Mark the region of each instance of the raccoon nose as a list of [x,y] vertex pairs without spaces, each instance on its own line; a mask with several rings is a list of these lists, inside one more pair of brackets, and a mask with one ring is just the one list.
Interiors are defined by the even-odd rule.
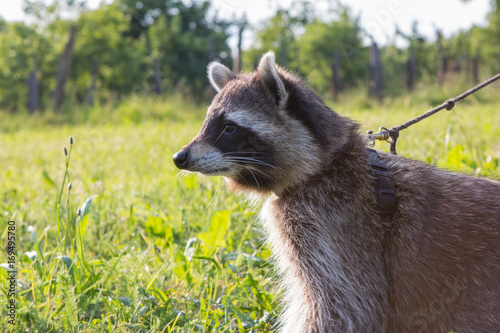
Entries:
[[180,150],[180,151],[173,155],[173,161],[177,168],[181,169],[185,169],[187,166],[188,155],[188,151],[182,150]]

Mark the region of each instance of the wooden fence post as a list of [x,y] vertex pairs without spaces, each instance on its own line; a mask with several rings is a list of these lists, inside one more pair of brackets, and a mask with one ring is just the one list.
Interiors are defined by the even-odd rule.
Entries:
[[238,29],[238,33],[237,52],[237,56],[233,64],[233,71],[234,73],[238,73],[241,71],[242,67],[242,47],[243,33],[247,25],[246,13],[243,16],[236,25]]
[[340,70],[340,56],[338,52],[335,52],[334,56],[334,60],[333,63],[331,67],[332,71],[331,76],[331,89],[332,97],[334,101],[337,100],[338,95],[340,88],[339,72]]
[[446,74],[447,65],[446,60],[443,49],[442,42],[443,37],[441,32],[442,31],[436,28],[436,34],[437,38],[436,43],[437,48],[438,74],[438,81],[441,86],[444,83]]
[[406,81],[407,89],[408,91],[412,91],[414,87],[414,81],[416,66],[416,61],[414,52],[412,48],[410,48],[410,54],[408,59],[406,63]]
[[154,90],[157,96],[162,94],[162,87],[161,83],[162,83],[160,67],[160,63],[158,57],[155,57],[154,60],[154,73],[153,77],[154,85]]
[[86,99],[86,103],[91,106],[93,106],[94,105],[95,95],[97,70],[98,64],[96,60],[92,60],[91,75],[91,81],[89,89],[87,95]]
[[478,84],[479,82],[479,52],[478,50],[472,59],[472,66],[471,64],[472,70],[472,79],[474,84]]
[[383,88],[382,73],[382,69],[379,49],[376,43],[372,37],[372,44],[370,48],[370,58],[369,62],[370,76],[370,95],[375,96],[379,99],[383,99]]
[[54,91],[53,102],[53,108],[54,112],[58,111],[61,106],[65,96],[65,87],[70,71],[73,51],[76,31],[76,26],[72,25],[70,29],[70,36],[68,41],[65,46],[64,50],[62,54],[56,80],[56,87]]
[[39,85],[37,77],[38,66],[38,62],[36,58],[34,58],[34,69],[29,73],[28,82],[28,100],[27,104],[30,116],[39,108]]

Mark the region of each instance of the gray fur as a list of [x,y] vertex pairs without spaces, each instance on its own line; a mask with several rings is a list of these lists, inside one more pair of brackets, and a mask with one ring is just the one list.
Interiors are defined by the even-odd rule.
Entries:
[[277,68],[275,62],[275,57],[274,53],[270,51],[269,53],[264,54],[259,63],[257,70],[261,82],[271,96],[275,99],[278,106],[280,109],[285,104],[287,100],[288,94],[282,81],[279,76]]
[[[221,89],[209,108],[205,122],[198,136],[182,150],[189,152],[189,160],[181,167],[188,170],[225,176],[230,186],[236,190],[268,196],[259,219],[267,235],[284,291],[284,309],[280,319],[282,333],[337,332],[500,332],[500,182],[448,172],[423,163],[392,155],[380,153],[393,178],[397,194],[397,209],[391,220],[377,214],[373,177],[368,164],[364,137],[360,134],[356,123],[332,111],[296,77],[274,66],[274,56],[267,54],[261,61],[257,72],[237,75],[229,80],[214,80]],[[225,127],[225,123],[236,124],[236,131],[232,134],[225,133]]]
[[217,62],[213,62],[209,64],[207,71],[208,73],[209,80],[213,88],[218,92],[223,88],[228,81],[234,79],[235,75],[230,69],[223,65]]

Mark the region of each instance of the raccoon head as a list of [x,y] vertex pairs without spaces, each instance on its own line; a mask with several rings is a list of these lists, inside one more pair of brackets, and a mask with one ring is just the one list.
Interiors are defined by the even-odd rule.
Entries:
[[304,86],[298,78],[275,65],[274,53],[270,52],[263,56],[255,73],[237,75],[217,61],[208,66],[208,76],[211,84],[218,93],[208,109],[206,118],[198,135],[187,145],[174,155],[174,163],[178,168],[210,175],[220,175],[225,177],[233,188],[261,192],[274,192],[279,195],[284,189],[306,182],[308,178],[317,174],[330,163],[336,152],[344,146],[350,133],[356,126],[352,122],[330,110],[315,94]]

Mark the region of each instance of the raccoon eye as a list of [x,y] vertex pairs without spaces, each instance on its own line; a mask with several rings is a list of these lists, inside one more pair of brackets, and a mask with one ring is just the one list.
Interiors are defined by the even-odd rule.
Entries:
[[224,132],[228,134],[232,134],[236,130],[236,126],[228,124],[227,123],[224,127]]

